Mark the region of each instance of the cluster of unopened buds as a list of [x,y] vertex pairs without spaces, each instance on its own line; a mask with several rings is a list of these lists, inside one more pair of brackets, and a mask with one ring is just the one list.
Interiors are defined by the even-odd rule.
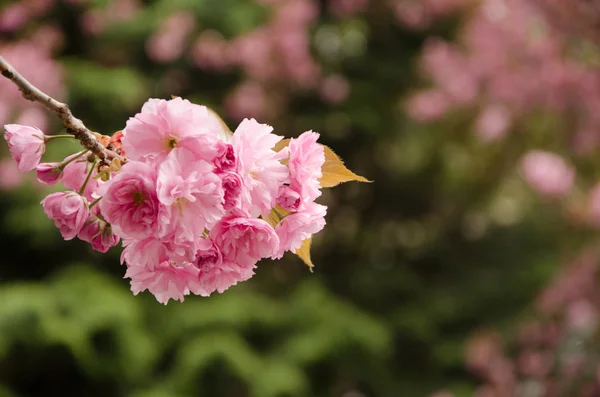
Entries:
[[150,99],[136,116],[129,119],[124,129],[110,137],[97,134],[96,139],[115,156],[102,158],[87,150],[76,153],[59,162],[39,163],[49,141],[70,135],[47,136],[37,128],[13,124],[5,126],[5,136],[11,153],[21,171],[36,170],[38,181],[45,184],[62,183],[68,191],[53,193],[42,200],[43,210],[54,222],[65,240],[77,238],[90,243],[94,250],[106,252],[121,241],[124,247],[121,260],[128,267],[125,276],[131,279],[131,289],[135,295],[147,289],[163,304],[171,299],[181,300],[188,294],[207,296],[216,291],[220,293],[232,286],[253,276],[257,262],[263,258],[279,259],[287,250],[296,253],[311,267],[309,250],[312,236],[324,228],[327,207],[314,201],[321,195],[321,188],[334,186],[342,182],[365,179],[349,171],[330,149],[318,143],[319,134],[311,131],[289,140],[274,134],[270,126],[246,119],[231,133],[220,118],[209,109],[180,98],[168,100]]

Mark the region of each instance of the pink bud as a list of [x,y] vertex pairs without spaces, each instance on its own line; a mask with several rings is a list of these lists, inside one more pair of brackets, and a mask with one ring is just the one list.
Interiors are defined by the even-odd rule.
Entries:
[[289,186],[282,185],[279,189],[277,200],[277,204],[283,209],[289,211],[297,211],[299,206],[301,202],[301,195]]
[[45,137],[43,132],[37,128],[15,124],[9,124],[4,126],[6,131],[5,138],[8,143],[10,152],[13,158],[18,164],[19,171],[29,171],[34,169],[38,164],[45,150]]
[[217,172],[221,172],[225,171],[234,170],[237,165],[237,159],[232,145],[223,141],[219,141],[217,145],[217,155],[213,161]]
[[38,181],[44,184],[52,185],[57,183],[61,178],[63,174],[63,170],[60,166],[60,163],[40,163],[36,168],[36,174]]
[[65,240],[71,240],[79,233],[89,215],[89,211],[87,201],[84,197],[74,192],[58,192],[49,195],[41,202],[45,212],[50,219],[54,220],[56,226],[60,231]]
[[94,250],[105,253],[112,247],[118,244],[120,238],[114,234],[110,225],[95,215],[94,217],[89,218],[80,231],[78,235],[79,239],[91,243]]

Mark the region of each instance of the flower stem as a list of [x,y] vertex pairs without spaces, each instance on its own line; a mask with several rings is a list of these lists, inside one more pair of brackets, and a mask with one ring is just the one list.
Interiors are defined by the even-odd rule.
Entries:
[[70,163],[74,161],[84,155],[90,151],[88,150],[84,150],[78,153],[78,154],[70,159],[65,161],[60,164],[60,168],[63,169]]
[[90,179],[92,174],[95,169],[95,168],[97,161],[94,161],[91,167],[83,184],[78,192],[80,195],[83,194],[85,188]]
[[68,135],[46,135],[45,138],[45,142],[47,143],[53,140],[60,139],[76,139],[75,136],[67,134]]
[[102,198],[103,197],[99,197],[90,204],[89,209],[90,209],[96,205]]

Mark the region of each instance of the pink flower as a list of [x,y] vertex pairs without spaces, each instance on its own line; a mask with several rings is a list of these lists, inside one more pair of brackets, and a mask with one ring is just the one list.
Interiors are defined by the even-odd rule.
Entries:
[[127,263],[128,266],[132,266],[145,267],[151,270],[158,266],[162,262],[169,260],[165,246],[161,241],[154,237],[149,237],[142,240],[128,239],[123,241],[123,246],[125,247],[121,255],[121,263]]
[[[77,191],[83,186],[92,163],[88,162],[86,155],[68,163],[62,171],[61,182],[66,188]],[[93,171],[92,176],[88,181],[83,193],[86,198],[91,201],[93,200],[93,195],[97,190],[100,184],[100,181],[94,177],[97,173],[97,171]],[[67,162],[79,154],[74,154],[68,157],[63,161]]]
[[254,274],[253,267],[245,268],[233,262],[228,261],[224,261],[220,249],[209,239],[201,239],[199,243],[199,248],[195,264],[199,270],[199,279],[202,295],[208,296],[215,291],[222,293],[230,287],[248,279]]
[[189,263],[181,264],[175,264],[168,261],[163,261],[159,265],[152,269],[144,266],[129,266],[125,275],[131,279],[131,291],[135,295],[147,289],[156,297],[157,301],[166,305],[170,299],[184,301],[184,296],[192,292],[197,293],[200,289],[198,278],[199,271],[197,267]]
[[232,141],[235,152],[238,156],[239,172],[243,180],[246,193],[242,197],[242,209],[250,214],[250,216],[255,217],[262,213],[267,213],[274,207],[279,187],[288,178],[288,170],[279,160],[278,153],[272,150],[275,144],[283,138],[271,133],[272,127],[258,123],[254,120],[245,119],[238,127],[235,132]]
[[[319,179],[323,176],[321,169],[325,161],[324,149],[323,146],[317,143],[320,134],[310,131],[301,134],[297,139],[291,139],[288,147],[282,151],[282,155],[289,153],[289,159],[288,164],[290,176],[290,185],[292,189],[300,194],[302,203],[308,203],[313,201],[321,195]],[[290,190],[286,190],[287,194],[292,194]]]
[[158,198],[163,205],[160,216],[160,237],[166,237],[173,235],[175,243],[193,242],[202,236],[205,228],[211,228],[224,214],[223,202],[224,196],[221,180],[213,171],[212,165],[202,160],[194,161],[194,153],[184,148],[174,149],[161,166],[158,173],[157,188]]
[[56,226],[60,231],[65,240],[71,240],[77,235],[83,226],[89,214],[88,204],[86,199],[82,196],[73,192],[59,192],[48,195],[41,203],[45,212],[50,219],[54,220]]
[[214,226],[210,233],[210,237],[219,248],[223,256],[224,260],[236,263],[246,269],[252,268],[260,259],[274,256],[278,251],[279,243],[279,239],[271,226],[262,219],[250,219],[232,216],[227,216]]
[[281,185],[279,191],[277,198],[277,205],[283,209],[287,211],[296,212],[300,206],[301,202],[301,197],[299,193],[288,185]]
[[536,150],[533,150],[526,154],[521,161],[521,171],[524,178],[532,187],[540,193],[547,196],[556,197],[564,195],[573,185],[575,177],[575,172],[571,165],[567,164],[563,158],[555,154]]
[[40,163],[36,168],[36,173],[37,179],[40,183],[52,185],[57,183],[61,179],[63,172],[62,168],[60,167],[60,163]]
[[203,159],[209,162],[213,160],[217,138],[222,128],[217,119],[208,111],[206,107],[193,104],[179,97],[171,100],[151,99],[146,102],[140,112],[134,118],[130,118],[124,130],[123,147],[130,159],[159,165],[175,147],[187,147],[195,153],[199,159]]
[[233,170],[237,169],[237,158],[232,145],[223,141],[219,141],[217,145],[217,155],[213,161],[217,172],[221,172]]
[[119,237],[113,233],[111,226],[97,216],[93,216],[88,219],[78,234],[78,238],[84,241],[91,243],[94,250],[105,253],[112,247],[117,245],[119,241]]
[[100,212],[121,238],[144,238],[152,235],[156,232],[159,209],[159,203],[156,193],[156,173],[151,166],[135,161],[130,161],[124,165],[116,176],[105,183],[98,189],[98,193],[102,198],[99,203]]
[[224,206],[225,211],[235,211],[241,209],[241,198],[243,186],[243,182],[239,174],[235,172],[229,171],[220,174],[223,189],[224,193]]
[[37,128],[15,124],[9,124],[4,126],[6,132],[4,136],[8,143],[10,152],[14,160],[18,163],[18,167],[20,171],[29,171],[34,169],[38,164],[45,150],[45,137],[43,132]]
[[286,216],[276,227],[276,231],[280,241],[278,253],[274,257],[278,259],[282,257],[285,251],[294,251],[300,248],[303,241],[309,238],[314,234],[323,229],[326,223],[324,218],[328,207],[313,202],[307,204],[298,212]]

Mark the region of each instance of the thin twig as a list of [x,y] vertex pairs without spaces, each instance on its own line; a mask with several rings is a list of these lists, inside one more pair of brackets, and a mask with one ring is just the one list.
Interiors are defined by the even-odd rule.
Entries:
[[117,158],[124,163],[124,158],[115,152],[104,147],[96,138],[93,132],[86,127],[81,120],[74,117],[68,105],[58,101],[43,92],[32,84],[14,69],[5,59],[0,56],[0,71],[2,75],[13,82],[19,89],[22,93],[23,97],[31,101],[40,103],[52,112],[56,113],[63,123],[68,133],[72,134],[80,142],[82,146],[89,150],[102,160],[110,160]]

